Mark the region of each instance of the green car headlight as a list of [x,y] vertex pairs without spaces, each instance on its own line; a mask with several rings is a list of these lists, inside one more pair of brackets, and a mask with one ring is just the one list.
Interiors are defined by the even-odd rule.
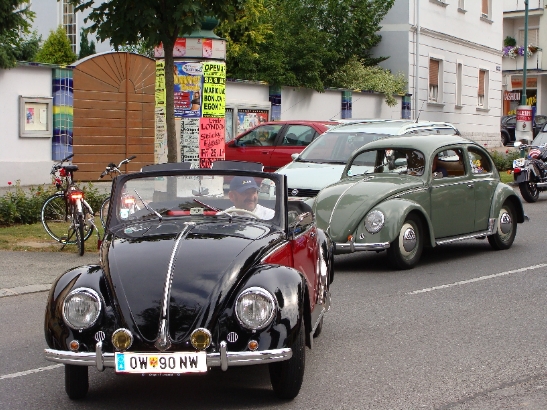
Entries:
[[97,292],[88,288],[78,288],[69,293],[65,299],[63,305],[63,319],[66,324],[73,329],[78,330],[83,330],[93,326],[99,317],[102,307],[101,300]]
[[378,210],[374,210],[369,212],[365,218],[365,228],[369,233],[374,234],[380,231],[384,225],[385,218],[382,212]]

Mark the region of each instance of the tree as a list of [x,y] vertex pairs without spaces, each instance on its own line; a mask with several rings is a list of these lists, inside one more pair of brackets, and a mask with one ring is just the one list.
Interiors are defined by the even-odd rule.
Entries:
[[117,51],[121,51],[139,54],[150,58],[154,58],[154,46],[149,44],[147,40],[139,40],[137,44],[128,44],[121,46],[116,49]]
[[407,83],[383,69],[366,69],[375,66],[388,57],[372,58],[371,51],[381,40],[380,23],[393,4],[395,0],[246,0],[245,14],[237,15],[234,22],[223,22],[217,31],[219,35],[229,40],[227,59],[227,75],[233,78],[264,81],[273,85],[298,86],[322,91],[327,87],[373,90],[384,93],[389,104],[395,103],[392,92],[399,94]]
[[30,4],[30,0],[2,0],[0,3],[0,68],[11,68],[15,67],[18,56],[21,52],[21,47],[25,48],[25,34],[29,33],[31,25],[35,15],[29,8]]
[[67,65],[77,60],[77,56],[73,51],[69,40],[63,27],[61,25],[54,31],[51,30],[48,37],[38,52],[35,57],[35,61],[45,63],[63,65]]
[[[160,1],[140,0],[105,0],[95,7],[92,0],[70,0],[72,4],[76,5],[76,11],[80,11],[90,8],[91,12],[85,21],[91,21],[90,32],[96,32],[99,39],[103,41],[108,39],[115,48],[128,45],[134,45],[143,40],[154,45],[163,44],[165,59],[165,66],[169,68],[174,66],[173,50],[176,39],[200,28],[207,16],[213,16],[221,20],[231,20],[235,13],[242,8],[244,0],[164,0]],[[174,109],[174,75],[165,75],[168,162],[177,162],[177,155]]]
[[87,33],[85,29],[81,29],[80,36],[80,51],[77,59],[81,59],[90,55],[92,55],[96,53],[95,45],[94,41],[89,41],[87,37]]

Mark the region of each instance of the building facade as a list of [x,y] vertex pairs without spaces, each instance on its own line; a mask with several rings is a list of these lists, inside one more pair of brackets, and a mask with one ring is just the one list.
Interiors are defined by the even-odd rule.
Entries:
[[397,0],[382,22],[382,41],[374,51],[375,56],[390,56],[381,65],[395,73],[403,73],[407,78],[412,117],[424,120],[452,122],[467,137],[488,146],[500,146],[499,126],[502,109],[502,59],[501,46],[503,38],[503,3],[496,0]]
[[[32,0],[30,8],[35,14],[32,30],[36,30],[44,41],[49,35],[50,31],[55,31],[59,25],[63,26],[71,43],[73,51],[78,54],[80,50],[80,35],[81,29],[89,26],[89,23],[84,23],[84,19],[89,15],[89,8],[83,12],[74,12],[74,6],[70,4],[69,0]],[[94,41],[97,54],[98,53],[111,50],[109,41],[99,42],[91,33],[88,37],[88,41]]]
[[525,5],[524,0],[504,0],[503,5],[503,68],[502,115],[516,114],[516,108],[522,102],[524,58],[526,58],[527,71],[526,90],[526,105],[532,106],[534,112],[538,114],[547,114],[547,52],[542,51],[547,48],[547,17],[546,13],[547,5],[547,0],[528,0],[528,47],[524,44],[525,22]]

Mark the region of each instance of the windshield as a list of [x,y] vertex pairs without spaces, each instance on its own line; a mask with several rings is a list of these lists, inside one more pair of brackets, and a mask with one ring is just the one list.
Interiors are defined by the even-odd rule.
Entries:
[[425,166],[425,158],[423,153],[414,149],[388,148],[390,149],[381,149],[365,151],[356,156],[348,166],[347,176],[367,174],[404,174],[416,176],[420,176],[424,174]]
[[170,218],[223,218],[227,220],[243,218],[270,222],[279,225],[281,205],[276,194],[276,185],[274,180],[250,176],[222,175],[209,174],[205,175],[185,175],[154,177],[140,177],[126,180],[123,186],[117,191],[117,197],[111,203],[113,223],[136,222],[147,221],[155,219],[164,220]]
[[539,133],[533,141],[532,145],[542,145],[547,144],[547,123],[544,127],[544,132]]
[[299,161],[308,162],[331,163],[338,163],[345,164],[348,160],[353,151],[361,147],[367,143],[380,138],[387,137],[383,134],[374,134],[359,132],[352,133],[344,132],[337,132],[333,131],[324,133],[311,143],[300,155],[297,159]]

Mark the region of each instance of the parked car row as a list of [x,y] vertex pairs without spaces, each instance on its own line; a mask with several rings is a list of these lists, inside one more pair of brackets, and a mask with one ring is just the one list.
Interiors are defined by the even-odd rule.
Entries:
[[[506,146],[514,143],[516,139],[515,137],[516,125],[516,115],[501,116],[500,128],[501,136],[501,141],[504,146]],[[547,116],[543,115],[535,115],[533,121],[532,125],[532,129],[533,137],[535,137],[547,123]]]

